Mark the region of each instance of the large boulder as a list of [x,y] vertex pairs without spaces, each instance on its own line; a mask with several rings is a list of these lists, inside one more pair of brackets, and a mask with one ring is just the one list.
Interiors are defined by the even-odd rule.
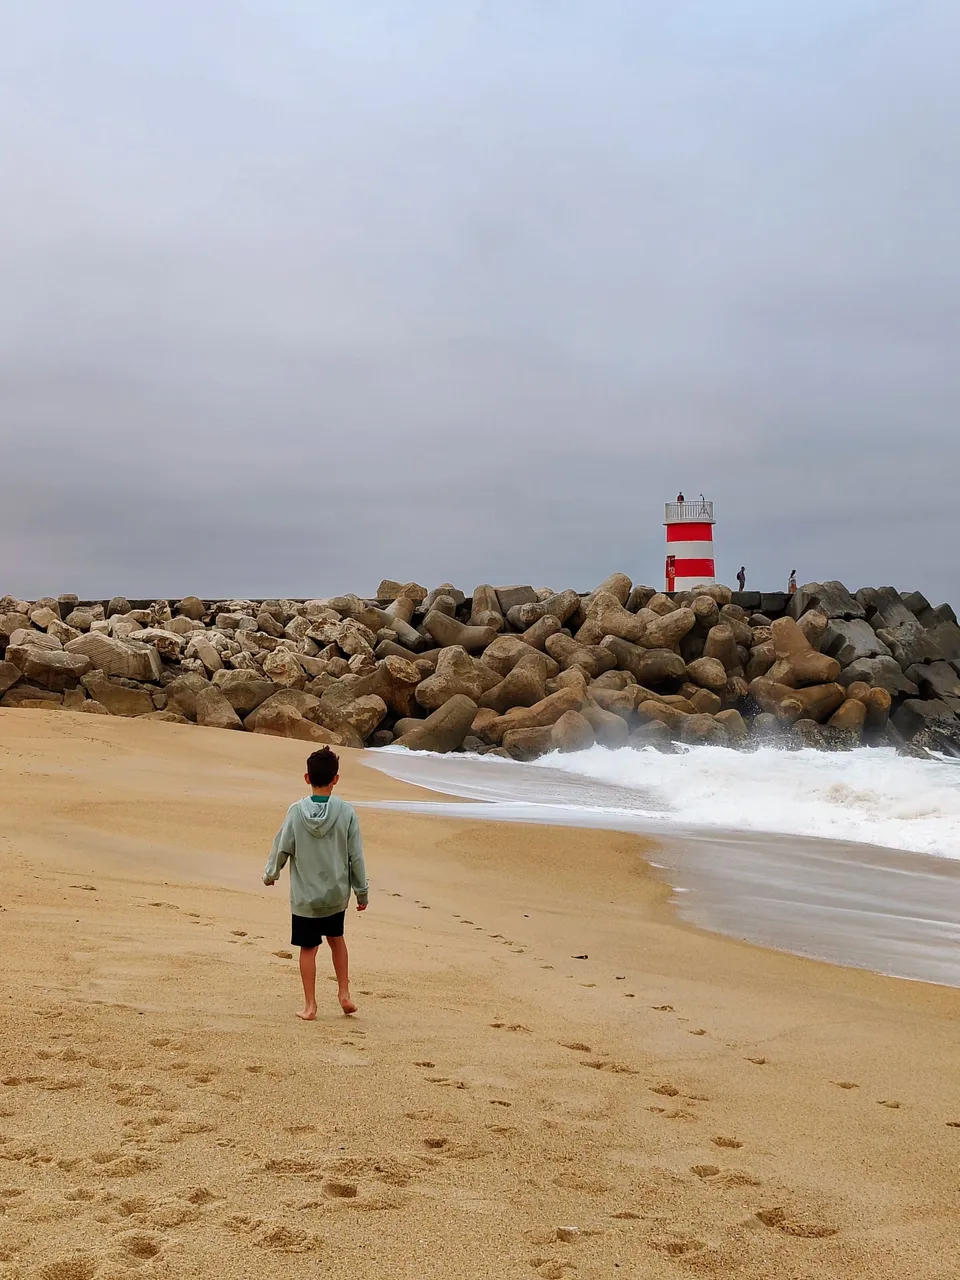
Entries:
[[83,677],[81,682],[91,698],[107,708],[112,715],[127,717],[136,717],[152,713],[155,709],[151,694],[144,690],[126,687],[117,681],[109,679],[102,671],[98,670],[89,673]]
[[898,662],[892,657],[879,656],[875,658],[857,659],[842,671],[838,681],[844,686],[857,681],[864,681],[873,686],[884,688],[895,698],[901,696],[916,697],[919,691],[917,686],[905,676]]
[[306,682],[305,670],[297,655],[286,649],[278,649],[265,656],[263,663],[263,672],[265,677],[282,688],[286,688],[302,690]]
[[364,741],[376,730],[387,714],[386,704],[378,695],[368,694],[356,698],[337,708],[336,712],[331,714],[324,706],[322,699],[320,717],[325,726],[337,732],[342,732],[347,725]]
[[726,670],[722,662],[715,658],[704,657],[687,664],[686,673],[690,680],[702,688],[719,694],[725,691],[728,677]]
[[321,699],[315,695],[300,690],[286,689],[279,689],[276,693],[272,694],[244,718],[244,726],[254,732],[261,721],[266,722],[278,706],[291,707],[304,718],[316,720],[321,706]]
[[955,705],[953,700],[960,700],[960,677],[952,664],[944,661],[912,665],[906,672],[907,679],[917,685],[922,698],[945,699],[954,710],[960,710],[960,701]]
[[177,614],[194,621],[202,621],[206,611],[203,602],[195,596],[187,596],[180,600],[177,606]]
[[862,617],[850,620],[834,619],[829,623],[821,643],[821,650],[834,658],[845,668],[855,661],[882,656],[890,656],[890,651],[873,629]]
[[840,665],[835,659],[815,650],[795,620],[788,616],[775,620],[771,626],[771,637],[778,660],[768,673],[770,680],[794,687],[835,683],[840,673]]
[[557,662],[562,671],[578,665],[592,678],[616,666],[616,659],[609,649],[596,644],[588,646],[579,644],[569,636],[558,633],[546,640],[546,652]]
[[430,751],[443,753],[458,750],[470,730],[478,709],[475,702],[464,694],[454,694],[429,716],[394,740],[396,745],[412,750]]
[[487,583],[476,587],[473,594],[470,621],[471,626],[490,626],[499,632],[505,627],[505,620],[495,588]]
[[511,758],[520,761],[531,761],[554,750],[552,726],[539,726],[507,730],[503,738],[503,747]]
[[152,645],[157,651],[161,658],[169,662],[176,662],[180,660],[185,646],[185,640],[183,636],[164,627],[149,627],[140,629],[136,633],[136,638],[139,643]]
[[517,663],[499,683],[480,696],[480,706],[502,714],[514,707],[530,707],[544,698],[546,674],[538,653],[527,648],[528,658]]
[[616,661],[616,666],[632,675],[639,684],[647,687],[681,682],[686,676],[686,664],[681,656],[669,650],[646,649],[616,637],[608,636],[602,642],[602,647],[609,649]]
[[203,674],[188,672],[172,680],[165,688],[168,708],[184,716],[189,720],[195,720],[197,713],[197,698],[199,693],[209,686],[209,682]]
[[437,610],[431,610],[424,619],[423,627],[437,644],[444,647],[457,646],[469,654],[482,652],[496,639],[498,632],[491,626],[468,626]]
[[303,717],[295,707],[289,704],[275,703],[268,707],[266,703],[245,718],[244,727],[256,733],[328,745],[343,745],[341,738],[338,734]]
[[416,701],[425,709],[431,711],[436,710],[455,695],[464,695],[476,704],[484,690],[484,679],[476,664],[461,645],[444,649],[438,656],[436,672],[422,681],[416,690]]
[[586,701],[581,709],[581,713],[590,723],[594,731],[596,742],[606,747],[614,749],[626,745],[629,734],[628,722],[623,716],[603,708],[593,701]]
[[590,594],[589,600],[591,600],[602,594],[611,595],[622,605],[626,605],[633,588],[632,580],[625,573],[617,572],[604,579]]
[[573,710],[579,711],[584,701],[582,694],[577,689],[563,688],[527,708],[515,707],[489,724],[482,733],[487,743],[496,744],[500,742],[507,731],[518,729],[546,728],[552,726],[565,712]]
[[220,689],[213,685],[209,686],[197,694],[196,705],[196,721],[198,725],[223,729],[242,730],[243,725],[234,708]]
[[8,689],[0,699],[0,707],[18,709],[57,709],[62,705],[64,694],[22,682]]
[[728,623],[721,623],[711,628],[706,638],[703,653],[703,657],[715,659],[723,665],[728,674],[742,674],[742,664],[737,642],[732,629]]
[[23,678],[50,690],[61,692],[76,687],[80,679],[91,667],[90,659],[86,655],[31,646],[11,646],[7,647],[6,658],[22,671]]
[[0,695],[2,695],[22,678],[23,673],[17,665],[10,661],[6,660],[0,660]]
[[97,632],[90,632],[70,641],[65,646],[65,652],[83,654],[89,658],[93,669],[101,671],[104,675],[149,682],[159,681],[161,674],[160,654],[152,646],[128,640],[122,640]]
[[865,616],[864,608],[839,581],[833,580],[822,583],[808,583],[798,589],[790,602],[790,613],[795,618],[799,618],[809,610],[816,609],[828,618],[850,619],[861,618]]
[[596,738],[595,731],[591,722],[586,716],[576,711],[567,711],[551,727],[551,744],[554,750],[567,753],[584,750],[594,745]]
[[891,717],[891,723],[906,741],[911,741],[923,730],[933,725],[944,726],[954,733],[957,728],[957,720],[952,708],[945,702],[939,699],[923,700],[910,698],[904,701]]
[[[927,631],[910,615],[909,621],[889,627],[877,627],[877,636],[888,648],[892,655],[904,671],[918,663],[941,660],[943,655],[932,635]],[[879,615],[872,621],[877,622]]]
[[501,613],[506,617],[512,608],[529,603],[537,603],[538,599],[535,589],[528,585],[515,585],[511,586],[503,586],[495,588],[499,606]]
[[[256,674],[246,670],[224,670],[215,674],[213,683],[220,691],[232,709],[242,717],[253,711],[269,697],[278,691],[278,686],[273,682],[258,678]],[[167,686],[168,697],[170,693],[170,686]]]

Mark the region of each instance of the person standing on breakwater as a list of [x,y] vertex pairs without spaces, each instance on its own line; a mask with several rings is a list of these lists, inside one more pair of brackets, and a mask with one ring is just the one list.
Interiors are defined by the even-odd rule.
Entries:
[[739,590],[742,593],[745,589],[745,566],[741,566],[736,576],[738,584]]
[[350,805],[331,794],[339,778],[339,759],[328,746],[309,755],[305,779],[313,793],[291,806],[275,839],[263,875],[264,885],[275,884],[284,865],[290,860],[291,944],[300,948],[299,966],[304,994],[304,1011],[296,1016],[308,1022],[317,1017],[316,984],[316,954],[325,937],[331,951],[341,1008],[346,1015],[358,1010],[350,996],[347,947],[344,938],[345,913],[353,890],[357,899],[357,911],[367,910],[368,888],[357,814]]
[[797,590],[796,570],[792,568],[788,582],[788,593],[791,595],[795,594]]

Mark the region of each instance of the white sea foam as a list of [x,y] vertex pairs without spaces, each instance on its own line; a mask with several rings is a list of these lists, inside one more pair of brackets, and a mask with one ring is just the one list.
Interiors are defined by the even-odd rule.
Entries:
[[766,748],[747,753],[703,745],[672,756],[652,750],[594,748],[570,755],[551,754],[534,765],[636,792],[647,801],[638,810],[650,819],[684,826],[801,835],[853,841],[960,860],[960,762],[952,760],[922,760],[903,757],[888,749],[863,749],[845,753],[825,753],[810,749],[795,752]]
[[784,751],[769,747],[747,752],[705,746],[685,748],[675,756],[647,750],[593,748],[573,754],[549,754],[531,765],[518,765],[490,757],[432,756],[388,749],[390,760],[376,752],[387,771],[448,794],[504,805],[573,810],[588,810],[595,816],[630,815],[631,826],[772,833],[848,841],[960,860],[960,761],[915,759],[899,756],[891,749],[863,749],[850,752]]

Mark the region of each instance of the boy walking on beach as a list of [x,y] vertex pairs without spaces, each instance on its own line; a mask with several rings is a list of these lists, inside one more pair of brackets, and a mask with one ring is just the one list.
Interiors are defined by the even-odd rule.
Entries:
[[356,895],[358,912],[367,909],[368,889],[357,815],[350,805],[331,794],[339,778],[339,759],[327,746],[309,756],[305,778],[313,793],[291,806],[275,839],[263,875],[264,885],[275,884],[284,865],[290,859],[290,894],[292,917],[291,945],[301,948],[299,964],[304,993],[304,1011],[296,1016],[308,1021],[316,1019],[316,958],[324,937],[330,948],[337,981],[339,1002],[346,1015],[357,1012],[349,991],[348,955],[344,936],[344,919],[352,890]]

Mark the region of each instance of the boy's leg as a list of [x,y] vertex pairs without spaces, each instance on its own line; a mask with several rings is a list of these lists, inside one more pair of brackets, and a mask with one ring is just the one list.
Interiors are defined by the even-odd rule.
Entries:
[[344,936],[339,937],[327,937],[327,941],[330,947],[338,986],[338,998],[344,1013],[351,1014],[357,1011],[357,1007],[351,999],[349,987],[348,952]]
[[296,1016],[304,1020],[315,1020],[317,1013],[316,990],[316,960],[318,947],[301,947],[299,954],[299,965],[304,994],[304,1011]]

